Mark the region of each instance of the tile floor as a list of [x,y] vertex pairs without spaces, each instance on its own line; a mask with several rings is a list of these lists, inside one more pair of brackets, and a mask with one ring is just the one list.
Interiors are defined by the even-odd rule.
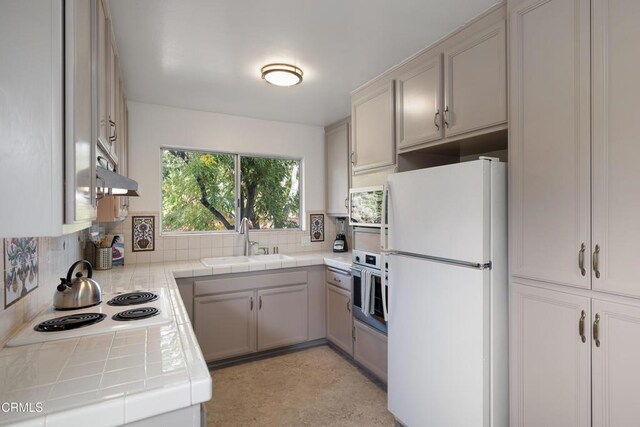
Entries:
[[350,362],[327,346],[321,346],[298,352],[224,368],[212,371],[213,385],[213,399],[207,403],[208,426],[397,426],[394,418],[386,409],[386,391],[371,380]]

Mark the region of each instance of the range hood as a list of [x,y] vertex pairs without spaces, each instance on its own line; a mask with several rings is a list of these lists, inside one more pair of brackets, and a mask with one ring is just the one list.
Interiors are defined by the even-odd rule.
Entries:
[[103,196],[113,196],[117,195],[126,196],[139,196],[138,191],[138,183],[130,178],[125,177],[98,165],[96,168],[97,179],[96,186],[103,191]]

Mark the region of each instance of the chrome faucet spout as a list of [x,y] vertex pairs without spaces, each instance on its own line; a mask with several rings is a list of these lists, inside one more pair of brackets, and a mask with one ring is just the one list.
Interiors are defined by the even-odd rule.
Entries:
[[240,234],[244,234],[244,255],[246,256],[250,255],[251,247],[251,243],[249,237],[248,217],[243,217],[241,223],[239,231]]

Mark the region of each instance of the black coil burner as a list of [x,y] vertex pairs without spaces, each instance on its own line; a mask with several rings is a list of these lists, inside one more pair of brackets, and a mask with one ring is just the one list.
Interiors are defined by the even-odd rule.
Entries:
[[150,292],[138,291],[140,292],[134,292],[118,295],[113,298],[107,302],[108,305],[115,306],[125,306],[143,304],[153,301],[158,300],[158,295],[154,293]]
[[154,307],[140,307],[118,313],[113,316],[112,315],[112,319],[118,321],[124,321],[139,320],[148,318],[159,314],[160,310]]
[[70,330],[88,326],[100,322],[106,318],[106,315],[101,313],[80,313],[60,317],[48,320],[41,323],[34,327],[34,330],[41,332],[50,332]]

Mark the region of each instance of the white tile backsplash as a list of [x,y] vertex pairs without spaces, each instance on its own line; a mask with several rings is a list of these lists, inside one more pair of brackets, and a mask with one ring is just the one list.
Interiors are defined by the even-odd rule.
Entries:
[[[65,276],[72,263],[82,258],[82,252],[80,238],[81,232],[59,237],[39,237],[39,252],[38,256],[39,268],[38,287],[23,298],[8,308],[4,309],[4,296],[0,297],[0,345],[4,343],[13,333],[26,323],[30,322],[44,307],[51,305],[55,289],[59,282],[59,278]],[[4,259],[4,249],[0,249],[0,256]],[[4,271],[0,270],[2,274],[2,281],[4,281]],[[4,268],[3,264],[0,260],[0,267]]]
[[[193,260],[209,257],[234,256],[242,255],[244,250],[244,242],[242,236],[233,232],[222,232],[218,234],[199,235],[169,236],[162,236],[159,229],[160,221],[158,212],[130,212],[130,216],[122,222],[107,225],[108,233],[125,233],[125,264],[139,264],[153,262],[159,262]],[[251,240],[258,242],[258,246],[268,248],[271,254],[276,245],[280,254],[331,250],[336,233],[336,227],[334,218],[325,215],[325,242],[315,242],[308,246],[302,246],[302,239],[309,236],[309,230],[274,231],[258,230],[249,231]],[[132,240],[130,231],[132,215],[154,215],[157,228],[155,234],[155,251],[145,252],[131,252]],[[307,216],[313,213],[323,213],[314,211],[315,212],[307,212]]]

